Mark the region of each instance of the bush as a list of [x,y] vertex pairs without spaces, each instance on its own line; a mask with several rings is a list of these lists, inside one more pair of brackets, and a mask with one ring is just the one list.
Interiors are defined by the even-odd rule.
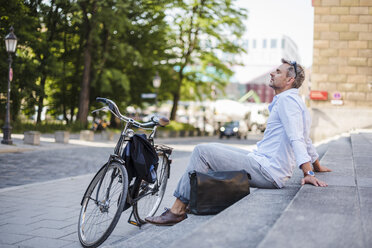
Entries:
[[160,128],[159,130],[163,130],[176,131],[182,131],[180,130],[190,131],[195,129],[194,126],[191,125],[186,123],[182,123],[174,121],[170,121],[170,124],[168,125],[164,128]]
[[20,122],[15,122],[17,123],[11,123],[12,128],[12,133],[23,133],[26,131],[38,131],[42,133],[53,133],[58,130],[68,131],[73,132],[79,132],[82,130],[86,129],[85,126],[78,122],[66,125],[67,124],[57,123],[48,123],[44,122],[40,124],[36,124],[31,122],[24,123]]
[[[23,134],[26,131],[38,131],[42,133],[53,133],[56,131],[60,130],[64,131],[68,131],[72,133],[77,133],[83,130],[90,129],[92,125],[88,123],[88,128],[82,124],[78,122],[73,123],[69,124],[55,123],[47,122],[43,122],[40,124],[36,124],[33,122],[11,122],[12,129],[12,133],[19,133]],[[182,123],[174,121],[170,121],[170,124],[165,127],[159,127],[158,130],[180,131],[184,130],[187,131],[196,130],[192,125],[186,123]],[[109,130],[115,133],[121,133],[122,126],[118,128],[106,128],[106,130]],[[4,121],[0,122],[1,128],[4,124]]]

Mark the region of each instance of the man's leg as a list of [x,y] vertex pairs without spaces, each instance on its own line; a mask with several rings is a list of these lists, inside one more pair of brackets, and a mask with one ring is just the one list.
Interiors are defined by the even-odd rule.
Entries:
[[246,170],[251,175],[252,179],[249,184],[253,187],[266,188],[276,188],[274,181],[263,172],[261,166],[252,158],[248,155],[249,151],[218,143],[209,143],[209,144],[196,145],[192,154],[186,171],[180,180],[174,193],[174,196],[187,205],[189,201],[190,189],[189,172],[194,170],[200,172],[217,171]]
[[175,219],[182,221],[181,216],[185,216],[185,210],[190,198],[190,189],[189,172],[194,170],[199,172],[218,171],[241,170],[245,170],[251,175],[252,179],[250,183],[252,187],[269,188],[276,188],[273,181],[262,173],[260,165],[252,158],[248,156],[249,152],[245,150],[217,143],[210,143],[196,146],[193,151],[186,171],[180,180],[173,195],[177,198],[170,211],[169,210],[161,216],[157,217],[150,217],[145,219],[150,223],[159,224],[162,222]]

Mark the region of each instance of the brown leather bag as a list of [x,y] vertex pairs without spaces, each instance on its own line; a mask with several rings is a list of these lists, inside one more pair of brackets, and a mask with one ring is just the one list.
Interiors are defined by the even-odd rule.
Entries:
[[191,213],[199,215],[204,215],[215,214],[220,212],[246,196],[250,193],[249,181],[251,178],[250,174],[243,170],[239,171],[220,171],[204,173],[193,171],[189,172],[190,182],[191,186],[189,208]]

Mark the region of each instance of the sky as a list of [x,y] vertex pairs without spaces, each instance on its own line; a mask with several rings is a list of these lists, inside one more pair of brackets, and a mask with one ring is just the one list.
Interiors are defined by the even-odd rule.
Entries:
[[312,65],[313,43],[313,33],[314,11],[312,4],[312,0],[237,0],[236,5],[242,8],[248,9],[248,18],[244,22],[247,28],[247,35],[251,33],[268,34],[272,33],[277,34],[283,34],[288,36],[297,44],[299,53],[304,66],[308,67]]

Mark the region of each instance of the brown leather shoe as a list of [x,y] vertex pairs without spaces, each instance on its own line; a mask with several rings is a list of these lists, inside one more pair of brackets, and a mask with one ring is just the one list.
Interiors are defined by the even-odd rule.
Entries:
[[149,223],[154,224],[160,226],[171,226],[180,222],[187,218],[187,214],[186,213],[184,214],[178,215],[171,212],[170,209],[166,209],[166,211],[159,216],[153,217],[146,217],[145,220]]

